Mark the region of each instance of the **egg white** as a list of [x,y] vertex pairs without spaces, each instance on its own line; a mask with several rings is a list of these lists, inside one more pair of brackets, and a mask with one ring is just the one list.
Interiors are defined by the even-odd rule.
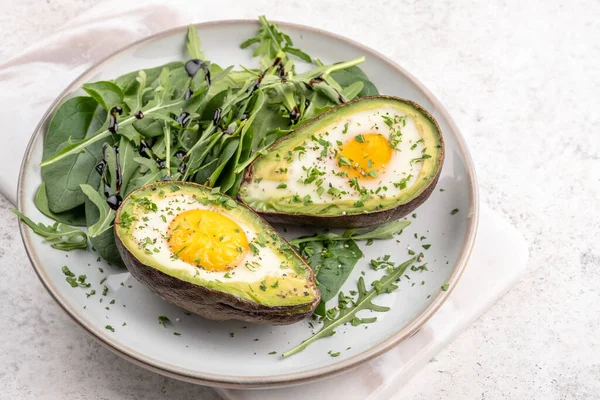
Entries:
[[[133,237],[136,243],[143,246],[148,237],[153,243],[145,246],[150,252],[149,256],[155,259],[157,263],[168,266],[173,270],[186,271],[192,275],[208,281],[213,280],[219,280],[223,282],[256,282],[268,276],[278,278],[290,270],[280,269],[281,259],[269,246],[264,247],[256,246],[258,250],[257,255],[248,250],[237,266],[227,271],[211,271],[200,268],[174,257],[166,239],[169,227],[174,218],[180,213],[194,209],[215,211],[224,215],[236,222],[245,233],[249,243],[258,236],[258,232],[239,218],[236,214],[223,208],[198,203],[191,195],[184,193],[176,193],[154,201],[158,208],[157,212],[148,212],[143,216],[148,219],[137,221],[132,232]],[[246,267],[246,263],[254,263],[255,267],[252,271]],[[224,277],[228,273],[230,277]]]
[[[249,197],[260,196],[260,192],[272,193],[276,196],[287,197],[297,195],[301,197],[310,196],[313,202],[324,203],[333,201],[340,198],[326,192],[330,186],[346,192],[341,198],[347,200],[360,200],[361,194],[355,188],[351,187],[349,178],[333,174],[344,170],[338,165],[338,157],[334,156],[334,150],[339,150],[340,146],[337,141],[344,143],[360,134],[379,133],[389,140],[391,129],[384,122],[382,116],[401,117],[407,116],[396,108],[386,107],[374,110],[365,110],[340,119],[320,129],[313,136],[329,141],[332,145],[326,158],[321,156],[322,147],[310,139],[306,142],[304,155],[296,151],[287,171],[286,189],[281,187],[281,182],[273,181],[252,182],[247,188]],[[411,163],[412,159],[422,157],[424,146],[420,141],[421,136],[412,118],[408,115],[405,126],[394,126],[401,129],[402,141],[397,150],[393,149],[390,161],[375,179],[359,179],[360,186],[373,192],[379,188],[387,188],[379,191],[378,196],[382,198],[389,197],[396,197],[416,183],[422,167],[422,162]],[[325,181],[325,192],[319,195],[315,184],[306,184],[298,182],[307,178],[307,169],[311,167],[315,167],[326,173],[323,177]],[[402,189],[393,185],[409,175],[413,176],[405,181],[406,187]]]

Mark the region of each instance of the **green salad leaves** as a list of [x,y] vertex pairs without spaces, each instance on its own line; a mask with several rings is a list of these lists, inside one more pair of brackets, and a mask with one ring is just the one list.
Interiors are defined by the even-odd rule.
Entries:
[[[296,47],[290,37],[263,16],[257,34],[239,45],[258,58],[258,69],[247,66],[221,66],[212,60],[202,51],[200,39],[194,25],[188,28],[186,44],[187,60],[132,72],[111,80],[87,83],[82,86],[87,96],[72,97],[61,104],[51,119],[45,138],[42,165],[42,183],[35,202],[40,211],[56,221],[73,226],[87,226],[90,240],[98,253],[109,262],[121,264],[112,233],[114,210],[128,193],[144,185],[163,180],[185,180],[219,188],[223,192],[235,197],[240,186],[245,168],[276,140],[331,107],[359,96],[378,94],[375,87],[357,65],[364,61],[364,57],[327,65]],[[302,71],[296,70],[296,63],[302,64]]]

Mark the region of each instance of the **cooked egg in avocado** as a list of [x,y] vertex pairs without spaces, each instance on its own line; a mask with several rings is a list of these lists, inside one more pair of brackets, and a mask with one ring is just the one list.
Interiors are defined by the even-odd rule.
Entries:
[[116,228],[119,250],[130,272],[166,300],[210,319],[240,319],[256,322],[292,323],[311,312],[319,297],[310,268],[272,228],[251,211],[228,197],[199,185],[184,183],[160,183],[144,187],[134,192],[125,200],[118,213]]
[[[387,96],[375,96],[361,99],[335,108],[306,123],[273,145],[266,155],[259,157],[249,168],[239,195],[240,199],[252,208],[274,221],[341,227],[359,227],[378,224],[407,215],[427,198],[438,178],[443,159],[443,143],[440,131],[434,119],[419,106],[409,101]],[[368,213],[369,218],[360,218]]]

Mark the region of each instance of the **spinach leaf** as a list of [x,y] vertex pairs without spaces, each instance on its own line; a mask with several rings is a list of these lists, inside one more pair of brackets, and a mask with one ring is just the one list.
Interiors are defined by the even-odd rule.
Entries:
[[367,290],[363,277],[360,277],[358,283],[358,294],[356,299],[345,296],[341,293],[338,298],[338,305],[337,309],[328,310],[319,331],[296,347],[282,354],[283,357],[287,357],[302,351],[312,343],[319,339],[333,335],[338,327],[347,323],[356,326],[361,324],[372,323],[376,321],[377,317],[364,318],[360,318],[356,315],[361,311],[368,310],[375,312],[387,312],[390,308],[373,303],[373,300],[380,295],[386,293],[390,293],[398,288],[396,281],[402,277],[407,268],[414,263],[415,258],[413,257],[385,274],[381,279],[371,282],[372,289]]
[[61,213],[54,213],[49,209],[47,193],[46,192],[46,182],[42,182],[36,194],[35,201],[35,205],[40,212],[56,221],[67,225],[76,226],[85,226],[85,214],[83,205]]
[[73,228],[59,222],[55,222],[52,226],[33,222],[32,220],[16,210],[10,210],[15,214],[38,235],[41,236],[50,243],[53,248],[65,251],[69,251],[75,249],[85,249],[87,246],[87,236],[83,231]]
[[122,104],[124,96],[123,92],[119,86],[112,82],[108,81],[99,81],[92,83],[87,83],[83,85],[83,90],[87,92],[90,96],[100,104],[101,104],[106,111],[110,111],[115,106]]
[[363,71],[357,66],[351,66],[351,67],[336,71],[331,74],[332,78],[334,78],[338,83],[338,84],[344,88],[348,87],[356,82],[362,82],[363,86],[357,95],[357,97],[372,96],[380,94],[375,85],[371,82]]
[[[89,147],[86,152],[74,153],[49,166],[42,168],[42,179],[46,184],[48,207],[53,213],[60,213],[74,208],[83,204],[85,197],[81,191],[79,184],[88,183],[96,186],[100,179],[93,168],[98,160],[97,156],[101,151],[101,144]],[[61,149],[67,147],[72,140],[80,140],[91,137],[103,124],[106,118],[106,112],[97,101],[89,97],[74,97],[63,103],[57,110],[51,120],[44,141],[43,158],[47,159]]]
[[88,227],[88,237],[93,238],[98,237],[108,230],[111,230],[113,226],[113,222],[116,214],[108,205],[105,198],[104,198],[94,189],[90,185],[82,184],[81,189],[92,203],[97,207],[99,215],[98,221]]
[[317,286],[321,293],[321,302],[315,311],[315,314],[323,316],[325,312],[325,306],[328,301],[335,297],[349,276],[358,261],[364,255],[353,239],[347,239],[343,241],[316,241],[306,242],[300,245],[300,253],[314,270]]
[[296,238],[289,241],[290,245],[297,246],[305,242],[322,241],[344,241],[350,239],[358,240],[381,239],[392,239],[394,235],[400,233],[405,228],[410,225],[411,222],[407,220],[396,220],[380,226],[370,231],[360,233],[355,229],[350,229],[345,231],[341,234],[330,232],[323,232],[312,236]]

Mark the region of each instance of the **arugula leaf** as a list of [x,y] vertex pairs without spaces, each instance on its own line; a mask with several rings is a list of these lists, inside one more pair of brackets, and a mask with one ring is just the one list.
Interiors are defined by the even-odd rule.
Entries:
[[259,16],[259,23],[261,24],[257,36],[251,38],[243,42],[239,47],[243,49],[249,47],[250,45],[258,43],[258,45],[254,51],[253,56],[261,56],[261,65],[264,67],[271,65],[277,56],[281,55],[282,52],[293,55],[311,64],[312,59],[309,55],[297,48],[293,48],[293,43],[290,37],[281,31],[277,25],[268,22],[265,16]]
[[186,48],[189,55],[191,59],[197,59],[204,60],[205,56],[201,49],[201,43],[197,33],[197,31],[194,25],[189,25],[188,30],[186,44]]
[[326,316],[323,320],[323,324],[320,330],[311,337],[305,340],[299,345],[292,349],[282,354],[283,357],[288,357],[301,351],[319,339],[333,335],[338,327],[346,323],[350,323],[354,326],[366,323],[372,323],[376,321],[376,317],[366,318],[361,318],[357,317],[357,313],[364,310],[368,310],[376,312],[387,312],[389,308],[372,303],[374,299],[381,294],[386,293],[390,293],[399,287],[394,283],[403,275],[407,268],[413,264],[415,258],[413,257],[387,273],[379,280],[372,282],[372,289],[367,290],[364,282],[364,278],[360,277],[358,283],[358,295],[356,299],[352,299],[340,294],[337,310],[333,309],[331,313],[328,311]]
[[[120,266],[124,266],[116,245],[114,232],[112,229],[108,229],[98,236],[94,237],[90,237],[90,241],[93,247],[102,258],[111,264],[115,264]],[[87,197],[85,203],[86,223],[89,227],[95,224],[100,220],[100,213],[97,206],[90,200]]]
[[99,218],[97,222],[88,227],[88,237],[93,238],[99,236],[108,230],[112,228],[114,219],[116,214],[108,205],[105,199],[94,189],[90,185],[82,184],[81,189],[89,199],[97,208],[99,212]]
[[40,212],[56,221],[67,225],[76,226],[85,226],[85,213],[82,205],[70,210],[60,213],[53,213],[49,208],[48,199],[46,191],[46,182],[42,182],[36,194],[35,201],[35,205]]
[[53,248],[65,251],[69,251],[75,249],[85,249],[87,246],[87,235],[82,231],[68,226],[59,222],[55,222],[52,226],[41,223],[36,223],[18,211],[13,209],[12,212],[16,215],[39,236],[41,236],[50,243]]
[[321,241],[325,240],[330,241],[342,241],[350,239],[358,240],[383,239],[390,239],[405,228],[410,225],[411,222],[407,220],[396,220],[380,226],[370,231],[362,233],[357,233],[357,229],[347,230],[341,234],[330,232],[323,232],[316,235],[296,238],[289,241],[290,245],[297,246],[302,243],[316,241]]

